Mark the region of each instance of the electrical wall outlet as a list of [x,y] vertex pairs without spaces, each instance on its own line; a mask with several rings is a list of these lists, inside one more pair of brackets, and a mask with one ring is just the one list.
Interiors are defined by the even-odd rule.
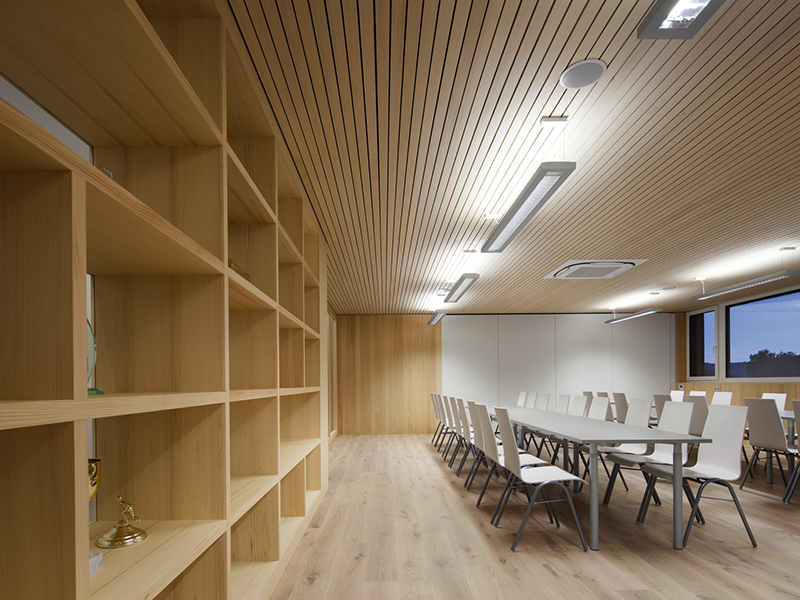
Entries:
[[684,389],[684,385],[682,384],[680,384],[679,387],[680,390],[683,390]]
[[714,389],[715,392],[717,392],[721,391],[721,387],[719,386],[715,386]]

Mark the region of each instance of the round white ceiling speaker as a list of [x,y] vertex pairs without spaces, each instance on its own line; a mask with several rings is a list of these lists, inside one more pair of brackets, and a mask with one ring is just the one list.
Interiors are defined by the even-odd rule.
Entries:
[[605,74],[607,67],[603,61],[594,59],[588,59],[576,63],[567,68],[562,74],[560,78],[560,84],[567,89],[580,89],[591,85],[595,83]]

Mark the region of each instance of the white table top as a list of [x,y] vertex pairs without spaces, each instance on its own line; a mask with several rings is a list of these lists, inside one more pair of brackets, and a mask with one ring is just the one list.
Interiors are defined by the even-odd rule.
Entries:
[[[687,443],[710,443],[713,439],[682,434],[588,418],[519,407],[508,407],[509,415],[511,420],[529,429],[543,434],[552,435],[581,444],[644,443],[662,443],[666,444]],[[489,412],[494,413],[493,407],[489,407]]]
[[795,414],[793,410],[782,410],[784,411],[780,411],[780,415],[781,419],[789,421],[794,421],[795,419]]

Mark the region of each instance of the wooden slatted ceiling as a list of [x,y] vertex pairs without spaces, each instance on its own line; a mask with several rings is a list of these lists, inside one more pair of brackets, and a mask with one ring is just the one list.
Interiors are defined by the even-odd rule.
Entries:
[[[337,314],[394,314],[427,312],[435,303],[435,292],[454,273],[464,249],[480,248],[495,226],[482,215],[513,200],[541,159],[576,160],[578,169],[507,250],[487,263],[477,284],[450,311],[457,313],[573,312],[641,309],[654,304],[670,311],[697,308],[687,299],[700,291],[694,275],[771,251],[770,257],[751,267],[717,274],[707,282],[711,289],[785,268],[776,249],[800,243],[796,210],[800,196],[800,8],[795,1],[728,0],[693,41],[638,41],[634,32],[652,2],[629,0],[454,1],[230,0],[281,130],[329,245],[329,301]],[[542,277],[568,259],[649,258],[649,262],[611,280],[547,281]],[[587,58],[599,58],[608,64],[607,76],[590,88],[566,91],[557,81],[566,66]],[[569,115],[569,124],[562,136],[540,130],[540,117]],[[673,286],[656,298],[647,292]]]

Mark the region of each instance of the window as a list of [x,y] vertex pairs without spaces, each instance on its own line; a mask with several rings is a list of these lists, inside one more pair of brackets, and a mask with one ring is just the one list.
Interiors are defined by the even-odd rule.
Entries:
[[715,309],[688,315],[689,364],[689,377],[716,377],[716,312]]
[[726,306],[726,366],[727,376],[731,378],[775,377],[800,377],[800,294],[800,290],[787,293]]

